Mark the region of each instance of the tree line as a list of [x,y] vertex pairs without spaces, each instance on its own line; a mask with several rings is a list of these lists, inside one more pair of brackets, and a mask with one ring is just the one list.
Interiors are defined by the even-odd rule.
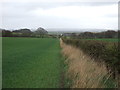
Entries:
[[98,32],[84,32],[77,34],[79,33],[64,33],[63,36],[64,37],[79,38],[118,38],[120,33],[120,30],[116,31],[112,30],[106,30],[108,31]]
[[31,31],[31,30],[26,28],[17,30],[10,31],[10,30],[1,29],[2,33],[2,37],[44,37],[49,33],[43,28],[39,27],[36,31]]
[[75,33],[64,33],[61,35],[52,35],[48,34],[48,32],[43,28],[40,27],[34,31],[30,31],[32,30],[26,28],[22,29],[14,30],[13,31],[2,29],[0,31],[2,31],[2,37],[42,37],[40,38],[47,37],[53,37],[54,38],[59,37],[63,37],[78,38],[90,38],[88,39],[93,38],[119,38],[120,36],[119,37],[120,33],[120,30],[116,31],[112,30],[109,30],[101,32],[89,32]]

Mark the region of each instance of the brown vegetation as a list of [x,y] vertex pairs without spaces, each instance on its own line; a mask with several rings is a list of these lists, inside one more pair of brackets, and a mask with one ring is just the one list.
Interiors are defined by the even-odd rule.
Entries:
[[110,74],[112,74],[111,76],[115,79],[116,77],[116,80],[119,73],[120,75],[120,59],[119,61],[120,55],[120,46],[119,48],[120,43],[118,42],[110,42],[104,41],[100,40],[102,41],[97,40],[93,40],[77,39],[64,39],[63,37],[62,41],[63,39],[63,42],[69,45],[69,44],[74,46],[78,48],[83,51],[83,52],[87,54],[93,58],[94,58],[96,62],[105,62],[107,68]]
[[[89,56],[84,54],[81,50],[74,47],[70,45],[67,45],[60,40],[60,44],[62,48],[62,51],[63,55],[67,57],[67,60],[65,61],[68,65],[68,71],[67,73],[68,77],[72,79],[72,84],[71,88],[104,88],[106,87],[105,84],[107,80],[108,80],[110,75],[108,75],[107,70],[104,63],[98,63],[93,61],[95,60],[92,60]],[[103,83],[103,79],[104,77],[107,77],[106,80],[105,79]]]

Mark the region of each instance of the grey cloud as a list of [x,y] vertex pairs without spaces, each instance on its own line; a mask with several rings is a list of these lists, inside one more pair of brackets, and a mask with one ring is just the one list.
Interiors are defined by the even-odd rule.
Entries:
[[44,3],[46,2],[35,3],[37,2],[31,3],[32,2],[28,3],[19,3],[19,4],[15,2],[11,2],[7,3],[2,3],[2,6],[5,7],[22,8],[21,9],[29,10],[37,8],[41,7],[40,8],[48,9],[46,8],[53,8],[63,6],[69,6],[74,5],[77,6],[75,5],[80,6],[102,6],[107,5],[118,4],[115,2],[59,2],[61,3],[55,2],[48,2]]
[[118,18],[118,14],[109,14],[104,17],[113,18]]
[[57,3],[53,2],[55,3],[51,2],[52,3],[48,2],[44,3],[46,2],[36,3],[35,2],[33,3],[29,2],[31,3],[19,3],[19,4],[16,2],[10,2],[8,3],[2,3],[3,9],[2,7],[3,11],[3,16],[6,17],[19,17],[17,18],[23,17],[32,16],[28,13],[38,8],[41,8],[46,9],[58,7],[67,6],[98,6],[109,5],[116,4],[113,2],[60,2],[62,3],[55,2]]
[[[46,28],[61,28],[59,27],[65,28],[67,27],[72,28],[76,27],[78,28],[82,26],[82,21],[80,25],[80,21],[76,20],[68,19],[70,20],[68,20],[64,18],[50,17],[45,16],[41,17],[43,16],[38,17],[32,16],[29,12],[33,11],[38,8],[48,9],[51,8],[66,6],[100,6],[116,4],[117,3],[111,2],[99,2],[101,3],[95,2],[60,2],[62,3],[54,2],[51,3],[49,2],[44,3],[46,2],[36,3],[37,2],[31,3],[20,3],[11,2],[7,3],[2,3],[3,9],[3,28],[21,28],[25,27],[30,28],[41,27],[39,26]],[[117,15],[115,14],[110,14],[112,15],[108,15],[105,17],[114,17]],[[115,26],[113,23],[111,24]],[[109,26],[111,26],[110,23]],[[84,28],[83,26],[82,28]]]
[[3,11],[3,16],[6,17],[7,16],[8,17],[12,17],[16,16],[17,17],[30,16],[29,12],[30,12],[38,8],[41,8],[46,9],[58,7],[67,6],[98,6],[111,5],[116,3],[113,2],[60,2],[62,3],[55,2],[57,3],[53,2],[55,3],[51,2],[52,3],[48,2],[44,3],[46,2],[36,3],[35,2],[33,3],[29,2],[31,3],[22,3],[10,2],[8,3],[2,3],[3,9],[2,7]]

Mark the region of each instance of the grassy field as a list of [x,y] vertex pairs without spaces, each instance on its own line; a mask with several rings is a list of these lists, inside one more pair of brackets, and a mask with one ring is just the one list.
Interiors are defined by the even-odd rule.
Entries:
[[107,41],[114,42],[118,42],[119,41],[120,43],[120,40],[119,39],[115,39],[103,38],[100,39],[100,38],[96,39],[85,39],[88,40],[98,40]]
[[37,38],[3,38],[3,44],[2,42],[3,48],[3,63],[2,61],[3,67],[3,88],[55,88],[60,87],[61,83],[61,71],[62,69],[60,64],[62,64],[61,62],[62,60],[60,52],[59,40],[58,39],[42,38],[43,39]]
[[[64,59],[61,54],[61,50],[59,41],[58,39],[46,38],[20,38],[6,37],[8,38],[3,38],[2,47],[2,73],[3,77],[2,78],[2,82],[3,88],[52,88],[67,87],[71,87],[72,85],[71,81],[76,81],[76,75],[74,80],[74,78],[73,78],[67,81],[66,79],[70,74],[65,77],[66,70],[68,73],[69,71],[69,67],[66,67],[64,63],[65,60]],[[66,52],[67,52],[71,55],[67,57],[69,57],[70,59],[71,56],[76,58],[78,59],[73,60],[71,64],[71,68],[73,68],[74,68],[75,71],[79,70],[86,70],[90,69],[88,64],[85,61],[85,64],[87,68],[85,69],[85,66],[82,66],[82,64],[80,61],[81,57],[82,59],[84,55],[83,53],[80,58],[80,55],[75,52],[80,52],[79,50],[73,49],[67,49]],[[106,82],[110,83],[106,86],[105,84],[105,87],[115,87],[115,83],[112,82],[108,80]],[[111,41],[113,42],[118,40],[116,39],[93,39],[96,40],[102,40],[107,41]],[[85,74],[82,78],[78,78],[81,80],[87,77],[84,76],[86,75],[89,76],[93,74],[90,74],[90,75],[85,72],[87,71],[81,71]],[[77,83],[75,87],[83,87],[79,85],[83,85],[81,83]],[[96,67],[95,65],[95,69],[98,71],[104,70],[103,68],[101,69]],[[85,44],[84,46],[90,44],[90,42],[85,42],[89,44]],[[71,73],[74,74],[74,73],[73,69],[72,69]],[[76,66],[78,65],[77,69],[75,68],[73,67]],[[101,49],[97,51],[101,51],[103,49]],[[100,87],[96,85],[95,87]],[[78,43],[76,44],[80,44],[82,43]],[[91,65],[90,65],[90,66],[94,67]],[[90,77],[89,77],[90,79],[92,78]],[[86,80],[85,83],[87,82]],[[102,87],[104,86],[99,86]]]

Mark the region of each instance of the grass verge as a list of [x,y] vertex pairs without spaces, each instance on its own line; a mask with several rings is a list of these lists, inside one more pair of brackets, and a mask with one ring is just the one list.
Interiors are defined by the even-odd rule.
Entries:
[[63,48],[62,51],[63,54],[66,58],[67,56],[66,62],[68,65],[68,70],[67,74],[68,76],[72,81],[71,89],[72,88],[115,88],[116,85],[114,81],[110,78],[105,65],[104,63],[100,63],[94,62],[94,60],[90,57],[81,51],[81,50],[74,47],[70,45],[67,45],[60,40],[61,47]]

